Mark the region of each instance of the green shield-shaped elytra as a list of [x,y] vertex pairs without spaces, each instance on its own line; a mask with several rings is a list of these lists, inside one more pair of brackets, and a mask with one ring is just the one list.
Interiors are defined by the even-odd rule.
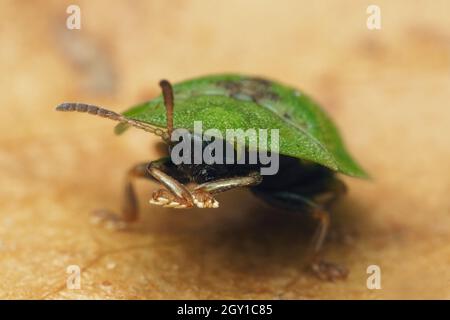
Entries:
[[[279,141],[278,150],[280,154],[311,161],[350,176],[365,178],[367,174],[350,155],[346,149],[335,125],[323,110],[310,98],[303,93],[293,88],[269,80],[241,75],[227,74],[202,77],[174,84],[174,128],[184,128],[192,131],[194,127],[194,121],[202,121],[203,130],[218,129],[225,138],[227,129],[257,129],[268,129],[270,141],[270,129],[279,129]],[[166,124],[166,116],[162,95],[149,101],[135,106],[122,114],[129,118],[145,122],[151,125],[164,128]],[[117,134],[125,130],[125,125],[119,125],[116,129]]]

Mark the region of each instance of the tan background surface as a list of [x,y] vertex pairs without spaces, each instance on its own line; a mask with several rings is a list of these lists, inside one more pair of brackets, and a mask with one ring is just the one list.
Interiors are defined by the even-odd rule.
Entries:
[[[382,9],[382,30],[370,32],[366,27],[366,8],[372,1],[77,1],[82,11],[82,30],[69,32],[65,27],[67,1],[4,1],[0,1],[0,120],[0,298],[282,298],[450,298],[450,77],[450,1],[375,1]],[[323,283],[303,271],[302,262],[312,227],[311,220],[270,209],[243,190],[220,196],[221,210],[171,211],[146,204],[155,184],[138,182],[142,211],[141,220],[127,232],[113,232],[90,224],[88,211],[101,207],[119,208],[123,173],[133,163],[158,157],[151,143],[157,140],[135,129],[122,137],[112,135],[112,122],[84,115],[54,113],[54,105],[64,101],[81,101],[104,105],[118,111],[158,93],[157,81],[163,77],[176,81],[198,75],[232,70],[274,78],[301,88],[317,99],[338,123],[351,151],[376,179],[370,182],[347,179],[351,193],[334,210],[334,226],[325,250],[328,258],[347,265],[352,272],[346,282]],[[366,267],[372,263],[382,267],[382,290],[366,289]],[[73,264],[82,267],[81,290],[66,290],[67,266]]]

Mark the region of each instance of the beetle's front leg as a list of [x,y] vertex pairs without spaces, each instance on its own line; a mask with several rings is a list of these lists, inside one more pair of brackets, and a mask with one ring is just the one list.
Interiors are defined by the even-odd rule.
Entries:
[[149,174],[168,189],[160,189],[154,192],[149,202],[152,204],[173,208],[180,209],[192,208],[196,206],[200,208],[218,208],[218,202],[206,191],[201,190],[195,191],[197,190],[190,191],[180,182],[167,174],[162,170],[162,166],[165,160],[164,159],[152,162],[148,165],[147,170]]
[[158,190],[153,193],[152,197],[149,202],[152,204],[159,205],[166,207],[177,208],[181,209],[184,208],[192,208],[194,205],[194,200],[189,190],[181,183],[174,178],[162,171],[162,166],[167,159],[160,159],[162,160],[153,161],[148,164],[147,169],[148,174],[149,174],[167,188],[167,190],[163,189]]
[[235,188],[242,187],[247,187],[254,186],[261,183],[262,179],[261,175],[257,172],[251,172],[246,176],[242,176],[220,179],[213,181],[208,182],[197,186],[191,191],[195,204],[200,208],[217,208],[219,205],[218,201],[214,199],[212,195],[218,193],[227,191]]

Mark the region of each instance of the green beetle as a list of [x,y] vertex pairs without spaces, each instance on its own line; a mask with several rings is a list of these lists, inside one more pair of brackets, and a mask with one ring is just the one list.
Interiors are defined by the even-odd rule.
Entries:
[[[155,180],[165,187],[154,192],[149,203],[174,208],[218,208],[214,194],[240,187],[248,187],[256,195],[273,206],[296,211],[309,213],[319,221],[313,244],[312,271],[321,278],[332,280],[346,277],[347,269],[319,260],[319,253],[329,228],[329,207],[347,188],[336,176],[336,172],[359,178],[368,178],[367,174],[348,153],[336,127],[323,110],[307,96],[296,89],[265,79],[234,74],[225,74],[197,78],[178,83],[173,86],[166,80],[161,80],[162,95],[119,114],[96,106],[77,103],[63,103],[57,107],[57,111],[72,111],[85,112],[118,121],[115,131],[118,135],[132,126],[148,131],[161,137],[171,153],[180,140],[172,139],[174,128],[182,128],[193,133],[195,121],[201,121],[205,130],[214,129],[226,135],[226,129],[275,129],[279,132],[276,152],[279,156],[279,169],[276,174],[263,176],[260,172],[261,163],[246,164],[230,163],[176,163],[169,157],[136,165],[129,170],[125,191],[125,201],[120,220],[129,222],[137,219],[138,207],[132,181],[135,177]],[[246,154],[259,150],[251,150],[250,140],[244,140],[242,148]],[[201,142],[202,150],[208,147],[209,143]],[[112,217],[108,213],[102,217]],[[266,151],[275,152],[268,147]],[[196,140],[193,134],[190,139]]]

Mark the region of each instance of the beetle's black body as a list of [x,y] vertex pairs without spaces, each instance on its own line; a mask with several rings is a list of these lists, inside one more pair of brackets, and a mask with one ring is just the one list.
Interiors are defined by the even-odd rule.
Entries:
[[[237,164],[237,153],[233,153],[232,164],[227,164],[226,149],[231,145],[227,145],[223,140],[222,144],[223,148],[222,153],[223,155],[221,163],[207,164],[205,163],[195,164],[193,151],[190,156],[190,163],[181,163],[176,165],[171,162],[171,157],[168,157],[166,165],[171,168],[172,172],[179,177],[179,179],[185,183],[192,183],[201,184],[220,179],[224,179],[239,176],[244,176],[252,172],[260,170],[261,165],[257,164],[249,164],[247,163]],[[208,141],[204,141],[194,135],[186,135],[186,139],[192,150],[198,145],[202,155],[205,150],[212,142]],[[177,143],[172,141],[168,146],[168,153],[171,154],[173,148]],[[248,152],[245,152],[245,159],[249,158]]]
[[[253,193],[270,204],[281,208],[303,212],[309,212],[316,207],[316,197],[325,193],[331,192],[340,187],[343,191],[345,187],[336,177],[336,173],[328,168],[314,163],[283,155],[279,155],[279,171],[274,175],[268,175],[261,179],[258,184],[249,187]],[[170,156],[165,163],[165,170],[183,184],[194,183],[198,185],[221,179],[246,176],[254,172],[259,172],[263,165],[258,163],[254,164],[236,164],[236,159],[234,159],[233,164],[226,164],[226,158],[224,157],[221,164],[188,164],[182,163],[177,165],[172,162]],[[202,151],[207,147],[209,143],[203,141],[202,146]],[[245,152],[245,159],[249,158],[248,152]],[[171,146],[167,151],[171,153]],[[193,155],[190,162],[193,163]]]

